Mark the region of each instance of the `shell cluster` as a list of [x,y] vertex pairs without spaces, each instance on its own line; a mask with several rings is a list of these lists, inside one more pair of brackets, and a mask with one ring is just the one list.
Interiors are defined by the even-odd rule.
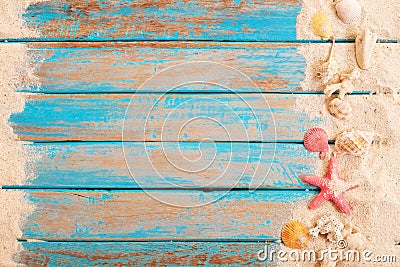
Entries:
[[[326,98],[328,99],[327,104],[329,113],[336,118],[344,120],[350,117],[352,112],[352,108],[349,101],[346,99],[346,95],[352,93],[355,89],[353,82],[353,78],[354,79],[359,77],[359,71],[353,71],[352,73],[346,74],[340,74],[340,83],[331,84],[327,85],[324,91]],[[332,97],[334,92],[339,92],[338,97]]]
[[327,234],[327,239],[332,242],[336,242],[340,240],[343,240],[342,230],[344,229],[344,225],[336,216],[332,215],[326,216],[328,215],[324,215],[318,220],[317,221],[317,226],[309,230],[309,234],[313,237],[316,238],[320,234],[325,235],[323,234]]
[[358,1],[354,0],[336,0],[335,3],[335,7],[337,15],[343,23],[348,24],[356,24],[360,21],[362,12],[362,8]]
[[328,140],[328,136],[325,130],[321,128],[316,127],[308,130],[304,136],[303,142],[306,149],[311,152],[317,152],[321,153],[319,155],[320,159],[324,159],[326,156],[326,154],[329,150]]
[[309,239],[308,229],[302,224],[297,220],[292,220],[285,225],[282,230],[281,237],[283,242],[287,247],[300,249],[306,247],[308,243]]

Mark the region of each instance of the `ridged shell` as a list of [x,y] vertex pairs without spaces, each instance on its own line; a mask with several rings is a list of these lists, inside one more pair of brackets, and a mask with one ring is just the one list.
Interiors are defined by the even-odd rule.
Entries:
[[365,29],[362,33],[356,37],[356,55],[357,63],[360,68],[365,70],[369,69],[374,47],[377,41],[377,34],[373,33],[368,29]]
[[316,13],[312,18],[311,22],[312,26],[312,31],[313,29],[314,34],[319,36],[322,38],[328,38],[332,36],[332,23],[326,15],[322,13]]
[[323,159],[325,158],[326,154],[329,150],[328,141],[328,136],[326,132],[326,131],[321,128],[316,127],[308,130],[304,136],[304,145],[307,150],[311,152],[320,152],[320,158]]
[[339,98],[334,98],[328,102],[328,110],[332,116],[333,116],[339,119],[344,120],[351,116],[352,110],[352,108],[350,104],[347,100],[343,100]]
[[309,239],[309,232],[307,228],[298,221],[296,220],[292,220],[283,227],[281,237],[283,242],[287,247],[299,249],[306,247],[308,243]]
[[329,55],[327,61],[322,64],[320,70],[315,74],[318,78],[322,79],[323,84],[328,84],[339,72],[339,67],[337,62],[334,57],[335,41],[333,37],[332,44]]
[[366,152],[366,151],[371,145],[375,137],[375,133],[371,132],[359,131],[352,131],[350,132],[344,132],[340,134],[337,138],[335,142],[335,149],[337,153],[341,153],[357,155],[361,155]]
[[341,1],[336,1],[336,5],[335,6],[337,14],[341,21],[346,24],[355,24],[359,22],[361,18],[362,8],[360,4],[355,0],[339,0]]

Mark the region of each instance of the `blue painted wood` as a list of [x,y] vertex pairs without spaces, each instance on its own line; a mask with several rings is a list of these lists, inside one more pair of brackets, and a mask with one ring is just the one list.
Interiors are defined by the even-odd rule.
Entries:
[[126,94],[110,94],[72,95],[29,95],[24,112],[11,115],[10,124],[22,140],[52,141],[56,140],[111,141],[121,141],[123,132],[125,141],[198,141],[206,138],[218,141],[255,141],[302,140],[305,131],[322,121],[318,118],[311,120],[308,115],[299,113],[294,110],[297,95],[264,94],[215,94],[211,95],[191,94],[168,94],[164,95],[150,94],[138,94],[134,97],[132,106],[127,110],[132,95]]
[[[61,93],[138,92],[142,92],[146,90],[153,92],[167,92],[163,86],[166,79],[162,79],[152,87],[140,88],[144,82],[160,71],[186,62],[203,61],[217,62],[236,69],[244,74],[239,81],[237,77],[229,78],[223,68],[220,76],[215,76],[215,82],[221,83],[226,87],[207,85],[199,85],[181,86],[173,89],[173,92],[282,92],[297,92],[301,90],[299,85],[304,76],[305,60],[297,51],[297,44],[240,43],[217,43],[177,42],[167,43],[163,42],[129,43],[40,43],[30,44],[29,52],[32,56],[32,63],[37,63],[37,58],[41,58],[36,74],[40,79],[41,83],[40,87],[20,88],[24,92]],[[200,66],[191,66],[184,75],[205,73],[205,69]],[[245,83],[247,75],[259,88],[249,86],[249,82]],[[169,76],[176,77],[183,74],[177,70]],[[192,77],[198,79],[201,77]]]
[[42,36],[49,39],[58,38],[81,40],[110,40],[114,39],[139,40],[204,40],[257,41],[296,40],[296,18],[301,8],[301,2],[296,0],[287,1],[279,0],[271,0],[264,2],[252,1],[225,1],[219,2],[208,0],[174,1],[124,0],[107,1],[97,0],[84,1],[77,0],[58,0],[54,1],[47,1],[31,5],[24,16],[27,25],[39,31]]
[[[257,185],[261,188],[282,189],[299,189],[314,188],[302,182],[301,176],[313,174],[313,161],[317,155],[306,151],[302,144],[268,144],[246,143],[198,143],[194,142],[172,143],[147,143],[144,147],[143,143],[124,143],[124,150],[121,142],[82,142],[74,143],[41,143],[25,144],[26,149],[40,156],[26,166],[26,172],[33,177],[25,184],[16,186],[35,188],[136,188],[171,188],[174,184],[181,187],[226,188],[247,188]],[[127,168],[124,152],[126,153],[132,175]],[[203,170],[197,172],[192,170]]]
[[21,247],[25,248],[17,258],[17,262],[30,266],[250,266],[273,266],[272,261],[258,261],[257,257],[258,251],[265,249],[266,244],[270,251],[279,249],[279,245],[273,243],[251,242],[242,243],[230,242],[115,242],[75,242],[71,243],[63,242],[23,242]]
[[[257,191],[215,191],[211,192],[191,191],[176,191],[172,190],[164,191],[150,190],[145,193],[138,191],[108,191],[98,192],[68,191],[53,192],[28,192],[28,198],[36,207],[35,212],[28,217],[23,228],[23,239],[60,240],[156,240],[208,240],[223,239],[254,240],[279,239],[282,224],[291,218],[291,211],[287,208],[288,203],[304,201],[315,196],[315,192],[310,192],[287,190]],[[206,203],[213,200],[212,204],[204,205],[200,207],[184,208],[170,205],[193,205]],[[166,201],[161,202],[154,198]]]

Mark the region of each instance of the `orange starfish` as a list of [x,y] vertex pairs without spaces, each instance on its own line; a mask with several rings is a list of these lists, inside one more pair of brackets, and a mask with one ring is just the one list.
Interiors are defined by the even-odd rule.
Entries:
[[346,202],[344,198],[344,193],[350,190],[358,187],[360,185],[348,185],[344,179],[339,177],[338,165],[335,157],[333,155],[330,159],[329,163],[327,176],[323,178],[315,176],[305,176],[304,179],[307,182],[320,188],[322,190],[317,197],[313,200],[309,206],[310,209],[314,209],[318,207],[326,201],[331,200],[336,204],[338,208],[346,214],[350,215],[350,208]]

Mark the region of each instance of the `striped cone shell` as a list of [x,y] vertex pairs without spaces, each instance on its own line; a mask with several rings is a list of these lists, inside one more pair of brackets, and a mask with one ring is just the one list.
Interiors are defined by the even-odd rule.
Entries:
[[337,138],[335,142],[335,151],[338,153],[350,154],[355,155],[361,155],[366,152],[371,145],[375,137],[375,133],[371,132],[359,131],[353,131],[349,132],[344,132],[340,134]]
[[337,14],[341,21],[346,24],[355,24],[359,22],[361,18],[362,8],[360,4],[355,0],[340,0],[338,1],[334,1],[336,2],[335,6]]
[[307,131],[304,137],[304,145],[307,150],[311,152],[320,152],[320,158],[323,159],[325,158],[326,154],[329,150],[328,141],[328,136],[326,132],[326,131],[321,128],[315,127]]
[[332,116],[333,116],[339,119],[344,120],[351,116],[352,110],[352,108],[349,102],[350,101],[339,99],[341,98],[334,98],[328,102],[328,110]]

